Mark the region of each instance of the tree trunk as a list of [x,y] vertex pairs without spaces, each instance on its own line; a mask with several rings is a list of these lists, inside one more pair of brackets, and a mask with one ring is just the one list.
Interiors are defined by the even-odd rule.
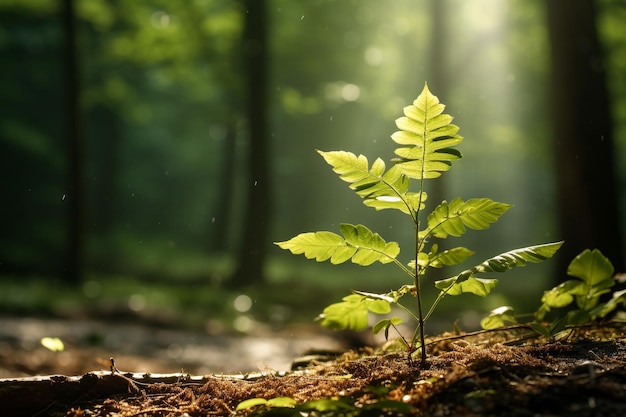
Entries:
[[210,253],[213,253],[225,251],[225,244],[228,240],[228,235],[231,223],[231,214],[233,207],[233,195],[235,171],[233,167],[236,161],[236,138],[235,123],[233,122],[226,126],[226,133],[223,139],[221,139],[219,153],[219,182],[217,196],[214,204],[212,208],[212,220],[210,225],[209,234],[210,238],[208,248]]
[[623,270],[624,256],[619,229],[619,205],[613,156],[614,146],[609,100],[606,85],[605,68],[596,25],[596,14],[593,0],[549,0],[548,5],[548,16],[551,46],[552,70],[552,92],[553,141],[556,166],[559,230],[558,237],[566,241],[559,255],[559,282],[572,258],[586,248],[598,248],[612,261],[617,270]]
[[245,5],[244,49],[247,74],[246,108],[249,136],[247,190],[247,196],[237,269],[231,281],[231,285],[247,285],[264,279],[263,268],[269,239],[268,234],[270,214],[270,180],[268,159],[267,120],[266,108],[267,104],[267,63],[266,2],[262,0],[246,0]]
[[96,144],[92,143],[90,150],[92,154],[92,160],[96,167],[95,181],[89,190],[92,194],[93,207],[90,211],[90,223],[93,223],[92,230],[96,231],[98,235],[108,237],[113,231],[117,217],[117,196],[119,165],[119,147],[121,132],[119,116],[110,108],[103,106],[97,106],[93,111],[94,122],[99,126],[98,132],[94,132],[98,139]]
[[82,281],[84,269],[85,189],[84,158],[84,136],[79,99],[80,92],[77,33],[74,5],[73,0],[62,0],[62,18],[64,33],[64,40],[66,72],[65,84],[66,92],[66,118],[68,161],[68,189],[64,197],[68,204],[67,215],[67,237],[65,282],[72,285],[78,284]]

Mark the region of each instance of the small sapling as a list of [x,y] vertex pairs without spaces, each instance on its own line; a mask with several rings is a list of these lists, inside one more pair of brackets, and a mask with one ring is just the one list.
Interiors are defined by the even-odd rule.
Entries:
[[[359,330],[368,328],[368,313],[387,315],[394,306],[407,312],[416,323],[415,331],[410,338],[399,335],[407,350],[409,362],[414,352],[420,352],[422,366],[426,365],[425,331],[424,326],[440,301],[447,295],[459,295],[467,292],[486,297],[497,284],[497,279],[482,276],[486,273],[503,272],[512,268],[543,261],[553,256],[563,243],[558,242],[515,249],[490,258],[468,269],[435,283],[440,292],[427,311],[423,305],[421,284],[429,269],[458,265],[474,253],[463,246],[440,251],[437,240],[461,236],[469,229],[485,230],[512,206],[486,198],[476,198],[465,201],[459,198],[441,202],[425,217],[427,195],[423,190],[426,181],[434,180],[451,168],[453,162],[463,157],[456,147],[464,139],[458,134],[459,128],[452,123],[453,117],[444,113],[445,106],[433,95],[425,84],[422,92],[412,104],[404,108],[404,116],[395,120],[398,130],[390,136],[397,146],[391,168],[379,157],[371,164],[365,156],[343,151],[317,151],[339,176],[362,200],[363,204],[376,210],[394,209],[405,215],[415,231],[415,238],[409,261],[405,263],[399,259],[400,249],[398,242],[388,241],[362,224],[341,224],[339,230],[341,234],[325,231],[302,233],[289,240],[275,243],[282,248],[320,262],[329,260],[333,265],[350,261],[363,267],[378,262],[385,264],[392,263],[411,279],[408,283],[395,290],[382,294],[354,291],[339,302],[328,306],[319,317],[322,325],[329,328]],[[398,316],[380,320],[374,327],[375,332],[384,331],[385,336],[402,321]],[[410,308],[403,302],[405,297],[415,298],[414,308]]]

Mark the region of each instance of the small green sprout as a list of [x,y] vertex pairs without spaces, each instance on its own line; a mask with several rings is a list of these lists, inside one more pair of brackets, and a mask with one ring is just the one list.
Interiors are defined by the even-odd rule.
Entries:
[[56,337],[43,337],[40,341],[41,345],[51,351],[56,352],[64,351],[65,347],[63,342],[60,338]]

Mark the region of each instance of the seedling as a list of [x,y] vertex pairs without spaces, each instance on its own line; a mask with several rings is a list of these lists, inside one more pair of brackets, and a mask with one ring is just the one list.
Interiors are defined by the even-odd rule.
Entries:
[[[540,262],[553,256],[563,242],[558,242],[512,250],[488,259],[447,279],[436,281],[435,286],[441,291],[425,314],[420,285],[429,269],[457,265],[474,253],[463,246],[440,251],[437,243],[431,244],[431,240],[462,236],[468,229],[485,230],[512,206],[486,198],[477,198],[464,201],[460,198],[441,202],[423,219],[427,196],[424,190],[425,181],[437,178],[463,156],[455,147],[464,139],[458,135],[459,128],[452,123],[453,118],[444,112],[445,107],[429,90],[427,84],[412,105],[404,107],[404,116],[395,120],[399,130],[391,135],[391,139],[401,147],[395,149],[396,157],[388,170],[382,158],[377,158],[371,165],[365,156],[343,151],[318,152],[340,177],[362,200],[364,204],[377,210],[390,209],[399,211],[409,218],[415,230],[415,241],[410,260],[406,264],[399,260],[400,248],[397,242],[389,242],[363,225],[341,224],[339,228],[341,235],[326,231],[302,233],[289,240],[275,243],[280,247],[320,262],[329,261],[334,265],[348,261],[365,267],[376,262],[384,264],[392,263],[411,278],[411,282],[395,290],[382,294],[354,291],[340,302],[327,306],[319,317],[323,326],[335,329],[363,330],[368,327],[368,312],[385,315],[391,312],[392,305],[401,308],[417,323],[412,337],[407,338],[398,332],[411,360],[414,352],[421,352],[421,366],[426,366],[425,324],[441,300],[447,295],[459,295],[467,292],[486,297],[497,284],[497,279],[482,277],[482,273],[501,272],[533,262]],[[384,331],[385,335],[403,321],[398,316],[380,320],[374,327],[375,332]],[[405,296],[414,297],[416,301],[415,310],[399,302]],[[417,181],[417,189],[411,190]]]
[[[626,305],[626,290],[614,291],[609,299],[601,302],[600,297],[611,292],[610,288],[615,285],[614,268],[611,262],[597,249],[592,250],[587,249],[573,259],[568,268],[567,273],[576,279],[568,280],[553,288],[544,292],[541,300],[542,304],[534,314],[534,321],[526,324],[538,333],[550,339],[556,338],[558,334],[571,328],[599,320],[605,317],[622,305]],[[506,306],[494,310],[480,322],[484,329],[492,329],[500,327],[506,324],[519,324],[518,319],[512,307]],[[564,315],[555,315],[551,321],[546,320],[547,316],[555,309],[569,308]]]

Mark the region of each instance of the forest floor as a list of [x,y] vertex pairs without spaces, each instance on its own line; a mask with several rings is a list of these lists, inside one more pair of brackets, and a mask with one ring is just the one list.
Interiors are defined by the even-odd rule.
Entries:
[[[92,350],[72,347],[73,361],[56,354],[57,363],[49,362],[49,369],[28,361],[38,356],[17,350],[10,351],[6,342],[0,345],[0,369],[4,372],[32,372],[36,366],[57,376],[18,379],[5,374],[0,381],[0,408],[11,415],[64,416],[194,416],[246,414],[269,410],[275,415],[334,416],[381,415],[434,416],[605,416],[626,415],[626,338],[622,324],[607,324],[600,328],[579,329],[558,341],[547,341],[536,338],[526,329],[470,334],[443,334],[429,341],[427,363],[423,367],[418,360],[408,361],[405,352],[382,352],[369,348],[346,352],[336,357],[317,356],[292,371],[279,371],[266,367],[247,373],[207,373],[195,376],[173,369],[170,361],[154,361],[137,355],[134,365],[147,367],[152,372],[128,373],[111,368],[110,360],[101,352],[99,371],[86,373],[79,367],[69,366],[75,359],[87,366],[94,360]],[[253,398],[273,399],[286,396],[292,400],[274,400],[276,407],[260,404],[250,409],[235,411],[239,402]],[[115,357],[117,368],[132,364],[130,356]],[[180,372],[172,375],[160,375],[153,372]]]

